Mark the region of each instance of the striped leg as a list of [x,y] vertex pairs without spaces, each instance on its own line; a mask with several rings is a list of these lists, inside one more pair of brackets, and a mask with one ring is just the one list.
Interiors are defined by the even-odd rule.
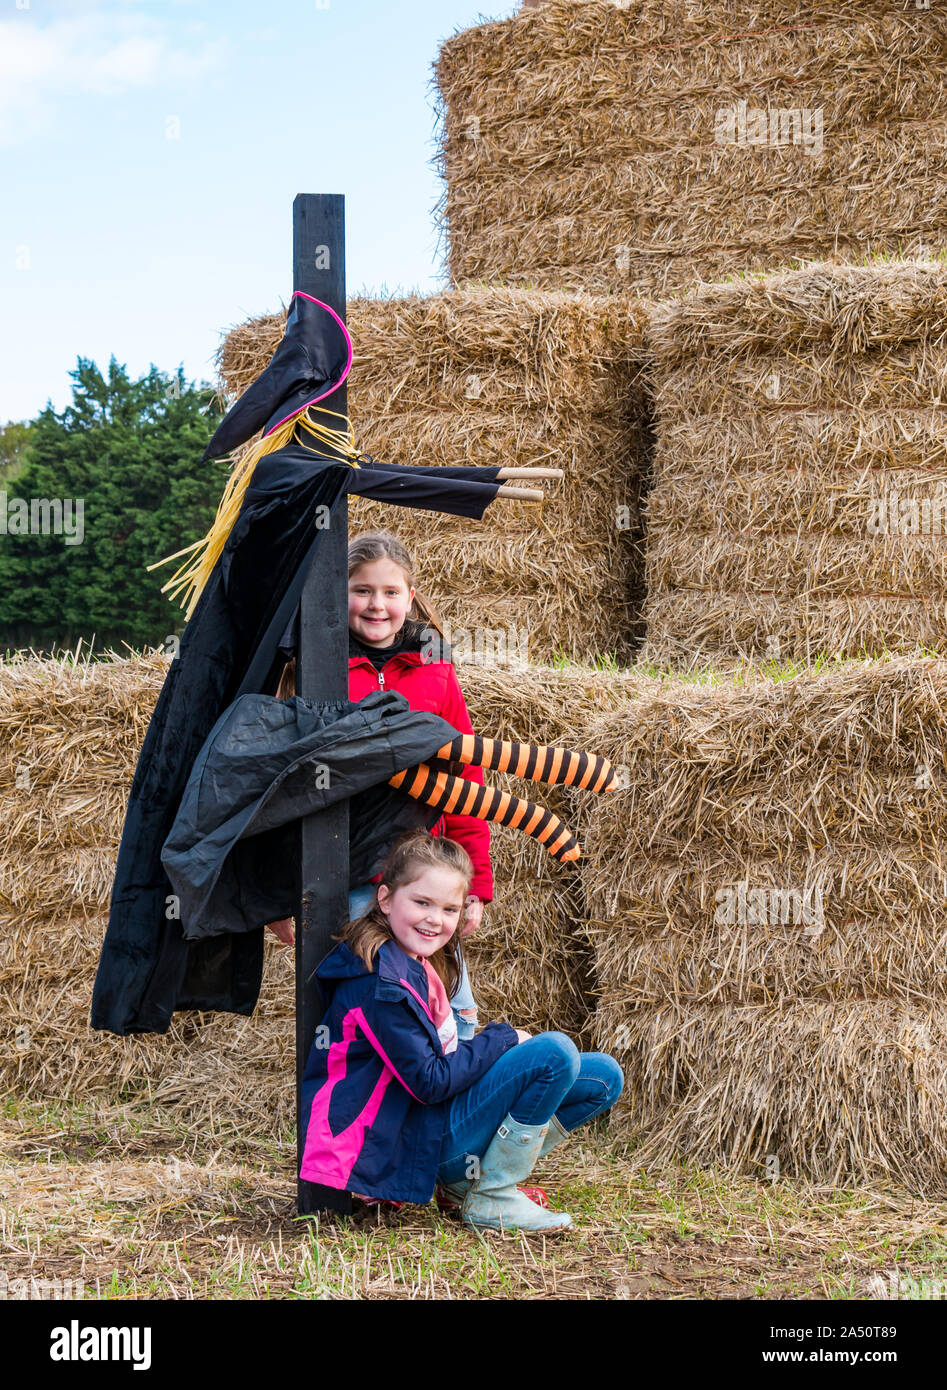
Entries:
[[538,840],[554,858],[562,862],[578,859],[581,854],[578,844],[562,821],[552,812],[514,795],[478,784],[423,763],[397,773],[389,779],[389,784],[444,813],[474,816],[518,829]]
[[475,735],[459,734],[457,738],[439,749],[435,756],[441,759],[475,765],[512,774],[525,779],[552,785],[572,786],[597,792],[610,790],[615,781],[611,762],[600,756],[553,746],[535,746],[514,741],[499,740]]

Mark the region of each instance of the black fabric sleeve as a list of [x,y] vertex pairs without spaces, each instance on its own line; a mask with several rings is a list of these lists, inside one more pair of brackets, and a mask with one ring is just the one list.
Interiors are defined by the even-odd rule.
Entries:
[[399,474],[412,474],[438,476],[476,482],[494,482],[503,465],[406,465],[374,460],[364,461],[368,456],[363,456],[362,469]]
[[446,468],[414,469],[407,466],[388,465],[352,469],[347,479],[348,492],[391,504],[463,516],[479,520],[496,496],[500,485],[496,480],[497,468],[455,470]]

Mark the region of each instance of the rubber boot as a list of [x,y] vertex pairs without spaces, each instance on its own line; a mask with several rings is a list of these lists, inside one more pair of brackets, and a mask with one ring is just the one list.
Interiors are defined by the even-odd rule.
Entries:
[[[451,1184],[437,1184],[435,1191],[435,1199],[439,1210],[444,1213],[459,1212],[464,1199],[472,1184],[472,1180],[461,1179]],[[542,1187],[535,1185],[519,1185],[517,1189],[538,1206],[548,1209],[549,1203],[548,1196]]]
[[570,1132],[562,1127],[554,1114],[549,1121],[547,1133],[543,1140],[539,1154],[539,1158],[543,1157],[552,1149],[569,1137]]
[[543,1231],[562,1228],[572,1225],[569,1213],[551,1212],[538,1206],[517,1190],[517,1183],[527,1178],[538,1158],[548,1125],[522,1125],[507,1114],[481,1160],[479,1177],[472,1183],[463,1201],[461,1217],[465,1224],[479,1228]]
[[[472,1179],[459,1179],[450,1184],[438,1184],[435,1195],[439,1209],[443,1211],[455,1210],[461,1206],[466,1195],[472,1185]],[[562,1127],[557,1118],[552,1116],[539,1153],[539,1159],[570,1136],[570,1132]],[[524,1186],[520,1185],[518,1189],[537,1205],[548,1208],[548,1198],[544,1190],[538,1186]]]

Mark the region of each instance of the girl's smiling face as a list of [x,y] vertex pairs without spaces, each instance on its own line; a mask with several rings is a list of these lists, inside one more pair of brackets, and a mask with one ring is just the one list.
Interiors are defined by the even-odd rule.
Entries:
[[377,892],[379,908],[388,919],[395,939],[405,952],[419,959],[430,957],[451,939],[464,914],[467,886],[464,878],[453,869],[429,866],[409,884],[402,884],[392,892],[386,884],[379,884]]
[[359,639],[369,645],[381,647],[390,646],[404,622],[416,591],[408,586],[401,568],[392,560],[383,558],[360,565],[349,578],[349,627]]

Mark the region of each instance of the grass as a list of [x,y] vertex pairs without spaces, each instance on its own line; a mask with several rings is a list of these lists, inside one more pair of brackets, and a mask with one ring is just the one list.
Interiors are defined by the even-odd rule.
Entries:
[[947,1204],[932,1203],[895,1187],[832,1190],[782,1179],[771,1184],[683,1165],[649,1174],[637,1170],[632,1153],[601,1129],[588,1128],[552,1154],[539,1174],[555,1206],[573,1213],[574,1228],[553,1237],[472,1231],[430,1206],[407,1206],[398,1212],[364,1211],[354,1216],[296,1217],[293,1136],[191,1128],[172,1112],[7,1099],[0,1120],[0,1263],[9,1278],[82,1279],[86,1298],[367,1299],[864,1299],[873,1274],[943,1277],[947,1255]]
[[[710,663],[683,670],[670,664],[659,666],[645,661],[623,666],[618,662],[616,652],[603,653],[593,663],[576,663],[560,652],[552,661],[552,667],[562,670],[600,670],[646,677],[679,686],[688,684],[714,686],[721,684],[740,686],[762,678],[778,681],[792,679],[802,675],[811,675],[857,662],[891,661],[906,654],[885,649],[879,653],[863,649],[851,657],[819,650],[809,661],[771,659],[759,662],[746,660],[740,665],[719,668]],[[943,654],[934,649],[919,645],[910,655],[916,658],[940,658]]]

